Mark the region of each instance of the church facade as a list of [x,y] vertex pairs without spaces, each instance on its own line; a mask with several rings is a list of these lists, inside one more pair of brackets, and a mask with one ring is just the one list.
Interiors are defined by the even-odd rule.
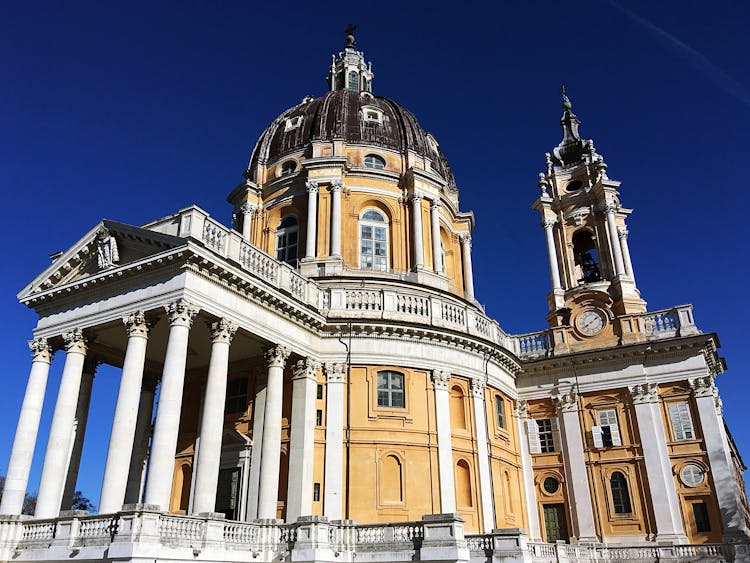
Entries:
[[[373,93],[373,70],[349,34],[345,49],[332,59],[327,93],[285,110],[259,137],[241,184],[228,195],[235,221],[226,227],[194,205],[140,227],[102,220],[19,293],[19,300],[40,315],[31,345],[32,363],[0,504],[0,560],[318,561],[485,560],[550,561],[605,560],[739,561],[749,559],[750,523],[741,460],[725,424],[714,379],[725,370],[716,335],[699,330],[689,305],[649,312],[638,288],[627,240],[628,210],[592,141],[581,138],[571,102],[564,96],[561,142],[547,156],[533,208],[539,212],[549,260],[551,287],[546,329],[526,335],[508,335],[475,299],[471,250],[474,215],[460,209],[458,187],[438,143],[405,107]],[[101,362],[123,369],[111,427],[98,515],[70,511],[85,432],[96,431],[87,415],[95,371]],[[34,516],[21,516],[52,356],[64,364],[46,451]]]

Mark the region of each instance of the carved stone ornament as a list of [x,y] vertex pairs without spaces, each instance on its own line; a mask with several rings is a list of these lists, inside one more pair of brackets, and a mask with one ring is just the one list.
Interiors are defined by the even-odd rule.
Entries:
[[226,319],[222,318],[215,322],[211,323],[207,323],[212,343],[222,342],[223,343],[230,344],[237,329],[237,325]]
[[718,397],[718,390],[714,382],[714,378],[709,375],[699,377],[689,380],[693,393],[696,398],[705,397]]
[[451,376],[450,372],[441,370],[433,370],[431,375],[434,386],[436,390],[448,390],[448,386]]
[[519,419],[523,419],[528,418],[528,405],[527,401],[519,399],[516,403],[515,410],[516,415]]
[[424,197],[422,194],[418,193],[414,193],[411,197],[411,201],[415,204],[420,204]]
[[319,189],[319,186],[317,182],[313,181],[307,181],[306,184],[306,188],[308,193],[318,193]]
[[265,355],[266,364],[268,368],[283,368],[292,351],[288,347],[281,345],[276,345],[266,350]]
[[548,195],[549,181],[544,173],[539,173],[539,178],[538,185],[541,191],[541,197],[547,197]]
[[190,303],[184,299],[179,299],[166,305],[165,307],[169,320],[171,326],[185,326],[189,328],[191,327],[195,316],[200,312],[200,308]]
[[75,353],[86,354],[87,348],[87,341],[80,328],[76,328],[70,331],[66,332],[62,335],[64,343],[64,348],[67,353]]
[[321,365],[318,361],[308,357],[295,362],[293,369],[293,379],[308,379],[317,380],[317,374]]
[[254,203],[248,202],[244,202],[246,203],[241,204],[239,208],[239,210],[242,214],[246,215],[251,214],[257,210],[258,209],[258,205]]
[[343,182],[340,180],[333,180],[330,184],[330,191],[333,192],[340,192],[343,188]]
[[464,233],[459,235],[459,236],[461,243],[471,249],[472,245],[472,239],[470,234]]
[[575,412],[579,410],[578,403],[578,394],[574,391],[570,391],[569,393],[565,393],[552,396],[552,399],[555,405],[557,412],[562,413]]
[[144,312],[140,310],[123,317],[123,321],[126,327],[126,330],[128,337],[137,337],[148,338],[152,324],[146,316]]
[[101,227],[96,233],[97,261],[98,267],[102,269],[114,267],[119,261],[119,253],[117,244],[115,239],[106,227]]
[[432,200],[430,203],[430,209],[433,210],[439,210],[440,208],[440,201],[438,200]]
[[658,389],[656,383],[644,383],[631,386],[628,387],[630,393],[634,404],[654,403],[658,401]]
[[629,232],[625,227],[622,226],[617,228],[618,235],[621,240],[623,240],[627,239]]
[[327,362],[325,365],[325,369],[326,381],[329,383],[343,383],[345,378],[346,364],[344,363],[339,363]]
[[546,217],[541,221],[541,226],[545,229],[552,228],[556,223],[557,225],[557,218],[553,217]]
[[483,379],[471,379],[471,389],[472,393],[476,398],[484,400],[485,396],[486,381]]
[[29,347],[32,354],[32,362],[43,362],[50,363],[54,352],[53,348],[49,344],[46,338],[38,337],[28,342]]

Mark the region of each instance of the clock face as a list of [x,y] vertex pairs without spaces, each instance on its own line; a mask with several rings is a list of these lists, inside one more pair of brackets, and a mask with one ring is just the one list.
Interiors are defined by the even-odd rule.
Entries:
[[577,323],[578,328],[583,334],[592,335],[599,333],[605,327],[605,317],[603,313],[594,309],[590,309],[583,312],[578,316]]

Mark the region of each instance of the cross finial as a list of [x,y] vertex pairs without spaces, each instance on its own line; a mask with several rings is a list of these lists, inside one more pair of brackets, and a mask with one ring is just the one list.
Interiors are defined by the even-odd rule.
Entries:
[[569,110],[572,108],[572,104],[570,100],[567,95],[567,87],[564,83],[561,87],[561,91],[563,100],[563,109]]

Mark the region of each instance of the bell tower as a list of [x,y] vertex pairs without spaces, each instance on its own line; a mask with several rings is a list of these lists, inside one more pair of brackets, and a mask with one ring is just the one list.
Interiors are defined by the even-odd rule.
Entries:
[[621,206],[619,188],[620,182],[608,178],[605,159],[596,152],[593,141],[582,138],[579,133],[580,119],[572,112],[572,105],[563,86],[562,141],[546,157],[546,170],[539,175],[540,196],[531,207],[540,213],[547,246],[552,288],[548,297],[549,311],[547,316],[555,341],[555,351],[573,350],[621,344],[640,340],[641,336],[631,316],[646,311],[646,305],[637,288],[627,241],[626,221],[632,210]]

